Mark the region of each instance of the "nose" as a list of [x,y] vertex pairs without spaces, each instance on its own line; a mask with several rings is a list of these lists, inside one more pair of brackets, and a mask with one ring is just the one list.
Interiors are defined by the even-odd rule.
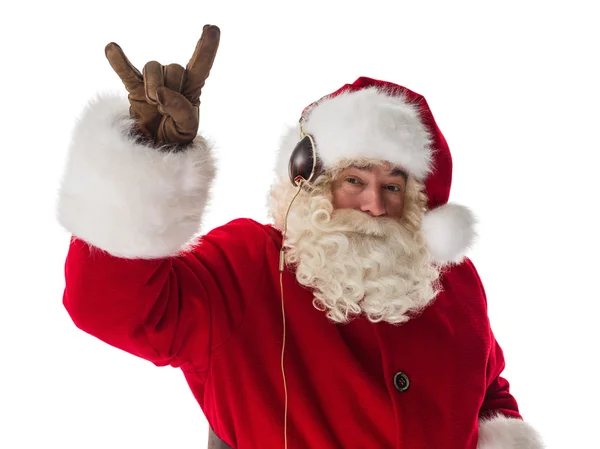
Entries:
[[382,216],[386,214],[386,208],[383,194],[382,190],[376,186],[371,186],[363,191],[363,197],[361,203],[361,211],[366,213],[371,216],[375,217]]

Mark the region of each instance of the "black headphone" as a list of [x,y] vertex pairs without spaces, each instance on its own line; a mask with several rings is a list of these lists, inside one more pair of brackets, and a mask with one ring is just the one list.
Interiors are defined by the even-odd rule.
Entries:
[[295,187],[299,186],[301,182],[308,183],[313,181],[320,165],[317,157],[316,146],[313,138],[310,134],[306,134],[302,128],[304,116],[300,118],[300,130],[302,138],[295,147],[291,154],[288,167],[289,176],[292,183]]

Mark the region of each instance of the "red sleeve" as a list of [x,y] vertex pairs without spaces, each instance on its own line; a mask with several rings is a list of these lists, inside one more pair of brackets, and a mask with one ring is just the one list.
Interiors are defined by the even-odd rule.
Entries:
[[[518,408],[517,402],[510,392],[509,383],[501,374],[505,368],[505,361],[503,352],[494,335],[489,322],[489,318],[485,315],[488,322],[490,345],[486,369],[486,391],[484,399],[480,409],[480,418],[487,418],[500,413],[508,417],[521,418]],[[472,261],[467,258],[467,263],[471,266],[487,310],[487,296],[481,279]]]
[[210,350],[228,337],[240,322],[265,268],[265,246],[270,239],[264,226],[247,219],[239,219],[215,229],[200,239],[191,250],[176,257],[160,259],[127,259],[115,257],[74,237],[71,243],[65,265],[65,287],[63,303],[75,324],[81,329],[107,343],[151,362],[159,366],[170,365],[188,370],[199,371],[206,369]]
[[510,392],[510,387],[509,382],[500,375],[505,367],[505,362],[502,350],[492,334],[492,346],[489,357],[486,371],[487,377],[487,388],[483,403],[480,409],[480,418],[487,418],[499,413],[509,417],[522,418],[519,412],[517,401]]

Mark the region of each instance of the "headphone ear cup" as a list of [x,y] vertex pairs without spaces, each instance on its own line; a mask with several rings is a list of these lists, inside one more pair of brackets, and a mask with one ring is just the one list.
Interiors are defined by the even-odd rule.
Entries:
[[311,182],[315,172],[316,158],[315,152],[312,140],[307,134],[295,147],[290,157],[288,168],[290,179],[293,185],[297,186],[299,181]]

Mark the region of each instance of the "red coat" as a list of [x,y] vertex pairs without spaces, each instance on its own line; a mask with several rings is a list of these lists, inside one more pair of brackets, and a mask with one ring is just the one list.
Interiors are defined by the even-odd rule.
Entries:
[[[269,225],[262,225],[248,219],[238,219],[205,235],[192,251],[176,257],[149,260],[116,258],[74,237],[67,258],[64,304],[77,326],[105,342],[161,366],[168,365],[181,368],[194,395],[215,433],[234,448],[283,449],[284,390],[280,364],[282,337],[282,319],[278,265],[281,234]],[[479,419],[494,411],[520,419],[516,402],[509,392],[509,383],[500,376],[504,366],[503,354],[490,328],[483,286],[472,262],[467,259],[442,275],[443,291],[419,317],[399,326],[384,323],[374,324],[362,318],[341,326],[328,321],[324,313],[313,308],[311,292],[297,283],[293,273],[286,270],[283,275],[287,329],[285,364],[289,399],[288,448],[323,448],[476,449]]]

